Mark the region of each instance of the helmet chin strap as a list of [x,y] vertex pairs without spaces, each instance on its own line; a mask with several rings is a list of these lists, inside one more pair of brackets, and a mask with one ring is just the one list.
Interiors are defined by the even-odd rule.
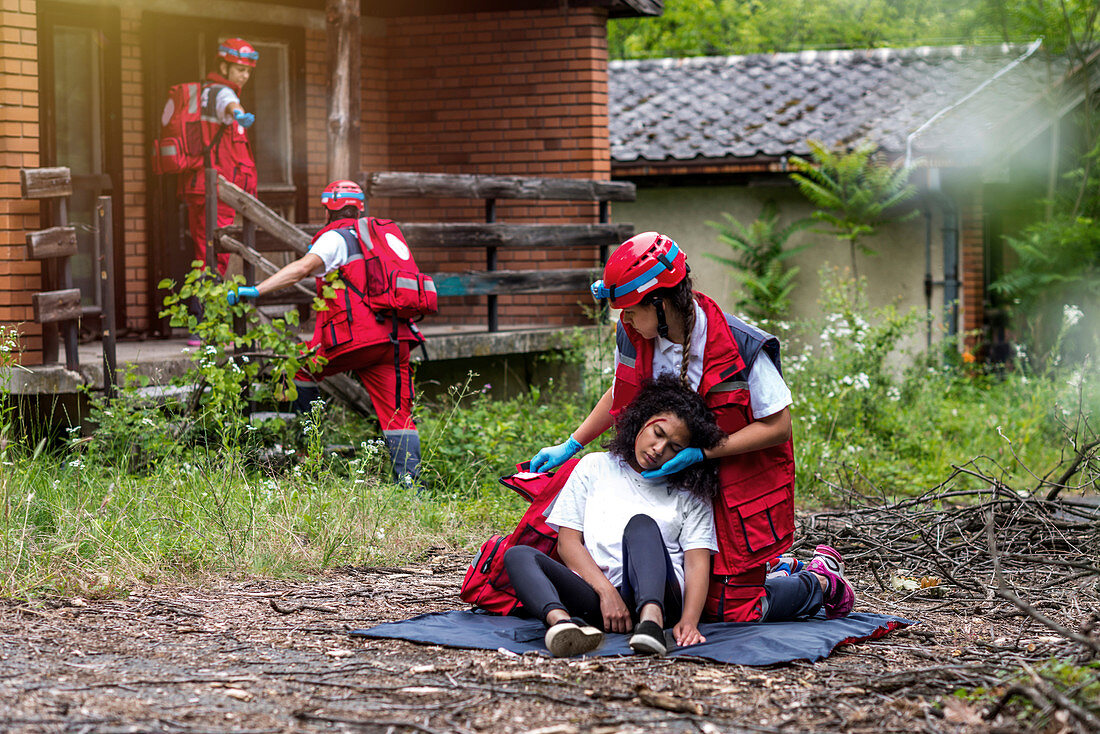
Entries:
[[658,335],[665,339],[669,339],[668,333],[669,331],[664,309],[663,306],[663,299],[658,296],[653,298],[653,304],[655,308],[658,322]]

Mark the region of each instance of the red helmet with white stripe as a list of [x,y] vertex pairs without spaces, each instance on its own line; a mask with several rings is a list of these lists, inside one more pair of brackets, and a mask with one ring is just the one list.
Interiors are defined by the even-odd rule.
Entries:
[[610,299],[612,308],[621,309],[638,304],[650,290],[675,286],[685,278],[688,272],[686,257],[675,241],[668,237],[652,231],[639,234],[622,243],[610,256],[603,272],[603,279],[592,284],[591,289],[593,296],[598,299]]
[[246,41],[240,38],[229,38],[219,44],[218,57],[226,62],[255,68],[259,55],[256,49]]
[[324,206],[331,211],[337,211],[346,206],[355,206],[361,213],[364,209],[365,197],[362,188],[355,182],[348,180],[337,180],[329,184],[324,190],[321,196],[321,201]]

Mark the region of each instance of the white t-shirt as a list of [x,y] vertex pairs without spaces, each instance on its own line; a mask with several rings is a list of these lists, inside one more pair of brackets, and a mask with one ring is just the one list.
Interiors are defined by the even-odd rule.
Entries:
[[[762,353],[755,361],[749,373],[748,380],[751,408],[755,420],[777,413],[793,403],[791,392],[770,358]],[[697,391],[702,378],[703,362],[701,358],[706,348],[707,317],[700,305],[695,302],[695,323],[689,341],[691,358],[688,364],[687,376],[692,389]],[[652,371],[654,377],[667,373],[679,377],[682,358],[682,346],[658,335],[654,348]],[[616,347],[615,356],[616,369],[619,362],[619,353]]]
[[585,547],[613,586],[620,586],[623,580],[622,537],[628,521],[636,514],[647,514],[656,521],[674,567],[682,591],[684,584],[684,551],[701,548],[717,553],[717,544],[711,503],[684,491],[670,490],[665,478],[645,479],[622,460],[609,453],[587,454],[579,461],[549,511],[546,523],[556,529],[564,527],[582,532]]
[[323,262],[323,268],[313,272],[314,276],[326,275],[347,263],[349,259],[347,240],[335,230],[330,230],[320,236],[309,248],[309,253],[314,254],[321,258]]
[[239,96],[228,86],[222,86],[215,99],[215,112],[218,119],[224,124],[232,124],[236,122],[227,109],[229,105],[235,103],[240,104]]

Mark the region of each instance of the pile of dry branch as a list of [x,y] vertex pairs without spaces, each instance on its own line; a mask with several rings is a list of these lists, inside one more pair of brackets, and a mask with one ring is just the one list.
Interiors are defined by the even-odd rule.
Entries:
[[[830,485],[848,508],[809,515],[802,520],[800,556],[822,541],[840,549],[850,567],[869,570],[882,590],[912,590],[913,594],[943,599],[942,605],[972,610],[996,619],[1022,616],[1054,633],[1056,659],[1081,665],[1100,657],[1100,444],[1093,435],[1090,440],[1073,442],[1068,461],[1044,476],[1034,475],[1035,485],[1026,489],[1012,488],[998,477],[1005,474],[983,456],[955,469],[948,481],[920,496],[894,501],[839,485]],[[1000,640],[989,646],[989,666],[980,677],[983,684],[999,683],[1004,695],[988,714],[992,717],[1013,697],[1023,696],[1048,713],[1059,713],[1085,730],[1100,731],[1100,714],[1089,708],[1097,703],[1074,695],[1100,684],[1100,676],[1093,673],[1086,682],[1067,692],[1035,670],[1036,656],[1027,656],[1016,641]]]

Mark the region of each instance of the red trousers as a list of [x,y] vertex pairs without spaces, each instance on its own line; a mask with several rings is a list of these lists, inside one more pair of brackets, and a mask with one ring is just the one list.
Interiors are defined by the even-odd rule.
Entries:
[[[194,244],[195,252],[195,259],[203,262],[205,269],[206,257],[205,211],[205,197],[188,195],[185,199],[187,206],[189,231]],[[230,206],[219,200],[217,208],[217,227],[223,227],[232,224],[236,211]],[[230,258],[230,253],[217,252],[217,269],[220,276],[225,276]]]
[[383,431],[417,430],[412,415],[412,399],[413,393],[410,363],[410,341],[399,341],[398,369],[395,370],[393,345],[387,342],[360,348],[331,359],[320,373],[312,374],[306,371],[301,372],[295,377],[298,382],[317,382],[326,376],[352,371],[364,386],[369,395]]

